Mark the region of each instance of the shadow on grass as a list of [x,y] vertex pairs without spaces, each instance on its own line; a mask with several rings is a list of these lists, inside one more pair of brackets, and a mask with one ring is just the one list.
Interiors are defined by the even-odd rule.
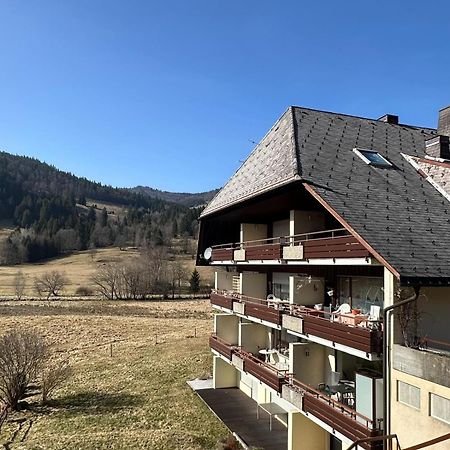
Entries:
[[120,409],[142,405],[143,401],[141,397],[137,395],[124,393],[116,393],[92,391],[77,393],[78,394],[69,395],[49,401],[48,406],[60,409],[65,409],[69,412],[76,414],[81,414],[85,413],[92,414],[102,414],[115,411]]

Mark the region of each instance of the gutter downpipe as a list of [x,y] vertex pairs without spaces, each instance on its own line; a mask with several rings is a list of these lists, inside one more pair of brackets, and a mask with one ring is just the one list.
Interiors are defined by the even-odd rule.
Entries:
[[[383,416],[384,428],[383,432],[386,436],[390,434],[390,400],[388,403],[388,386],[390,395],[390,376],[391,372],[390,369],[390,323],[389,323],[391,315],[389,314],[395,309],[404,305],[415,301],[418,299],[420,291],[420,287],[416,286],[414,288],[415,293],[411,297],[389,306],[383,309],[383,321],[384,325],[383,342],[383,398]],[[388,441],[383,441],[383,449],[388,450]]]

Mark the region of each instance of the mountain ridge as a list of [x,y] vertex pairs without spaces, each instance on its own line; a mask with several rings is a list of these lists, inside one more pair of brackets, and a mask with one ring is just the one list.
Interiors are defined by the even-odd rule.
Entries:
[[154,198],[175,203],[189,207],[196,207],[205,205],[215,196],[219,189],[216,189],[208,191],[195,193],[183,192],[175,192],[158,190],[149,186],[142,186],[140,185],[129,189],[133,192]]

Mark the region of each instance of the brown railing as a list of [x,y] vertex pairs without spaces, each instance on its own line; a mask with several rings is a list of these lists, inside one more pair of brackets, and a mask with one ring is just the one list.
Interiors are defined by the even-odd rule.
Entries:
[[263,382],[270,387],[278,392],[281,392],[282,386],[286,382],[287,370],[281,370],[261,360],[252,354],[240,348],[235,351],[243,361],[243,370],[251,374]]
[[227,359],[231,360],[234,346],[230,344],[213,333],[210,337],[209,340],[210,348],[215,350],[219,353],[226,357]]
[[210,297],[210,301],[212,305],[214,305],[218,306],[231,310],[233,309],[234,294],[232,295],[227,293],[223,293],[216,291],[212,291]]
[[[386,450],[401,450],[401,448],[396,434],[392,434],[390,435],[383,435],[361,439],[356,440],[352,444],[347,450],[352,450],[361,447],[372,449],[382,449],[386,448]],[[384,443],[386,444],[384,447]]]
[[304,248],[303,253],[303,259],[318,258],[346,258],[367,257],[371,255],[364,246],[352,235],[344,228],[293,235],[234,243],[223,244],[212,246],[212,252],[211,261],[232,261],[234,257],[234,250],[239,249],[245,249],[245,259],[250,261],[255,260],[279,260],[283,258],[283,247],[302,244]]
[[[298,380],[290,375],[289,378],[289,386],[303,395],[303,409],[305,413],[310,413],[350,439],[355,440],[364,439],[376,436],[380,433],[380,423],[372,421],[371,419],[357,412],[346,405],[331,398],[325,394]],[[362,448],[372,449],[376,448],[369,444],[362,444]]]
[[243,306],[243,314],[249,316],[257,318],[277,325],[281,325],[281,318],[282,310],[274,307],[270,305],[270,301],[247,296],[236,293],[229,293],[225,291],[219,291],[213,290],[210,297],[211,303],[228,309],[233,309],[233,302],[240,302]]
[[304,259],[325,258],[347,258],[368,257],[370,254],[364,246],[352,236],[344,236],[340,237],[318,239],[301,242],[304,247]]
[[449,441],[450,439],[450,432],[439,437],[412,446],[404,449],[405,450],[419,450],[430,447],[431,446],[435,444],[441,443],[445,441]]
[[383,334],[381,321],[369,321],[368,319],[360,318],[361,322],[357,326],[350,323],[344,323],[355,321],[357,316],[349,314],[339,314],[320,310],[320,311],[302,306],[296,305],[291,305],[291,315],[303,318],[303,334],[317,336],[344,345],[348,346],[367,353],[381,354]]

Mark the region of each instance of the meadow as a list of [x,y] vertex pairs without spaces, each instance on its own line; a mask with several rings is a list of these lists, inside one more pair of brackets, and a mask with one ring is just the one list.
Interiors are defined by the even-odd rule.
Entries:
[[[79,287],[87,287],[95,291],[95,286],[92,280],[92,276],[98,268],[104,264],[113,263],[122,263],[137,257],[140,253],[134,248],[121,249],[117,247],[80,251],[69,255],[34,263],[11,266],[0,266],[0,297],[14,297],[14,276],[20,271],[26,276],[27,286],[24,294],[29,297],[35,297],[36,293],[33,286],[34,279],[46,272],[56,270],[64,273],[68,281],[62,293],[65,296],[73,296]],[[191,255],[181,254],[179,250],[180,244],[179,240],[174,240],[173,249],[177,251],[177,255],[171,254],[171,259],[176,258],[180,260],[188,273],[191,273],[195,266],[195,260]],[[214,270],[209,267],[198,267],[202,284],[211,285],[214,281]],[[195,241],[191,240],[189,244],[195,246]]]
[[49,406],[40,406],[38,394],[27,398],[30,409],[11,415],[0,434],[0,445],[10,442],[9,449],[118,449],[195,450],[215,448],[218,440],[228,434],[225,428],[190,389],[185,382],[190,379],[208,376],[211,371],[211,357],[207,340],[212,327],[212,313],[206,300],[186,301],[152,301],[142,302],[120,301],[6,301],[0,302],[0,335],[8,330],[23,327],[36,330],[43,335],[54,351],[66,355],[73,367],[73,374],[56,392]]

